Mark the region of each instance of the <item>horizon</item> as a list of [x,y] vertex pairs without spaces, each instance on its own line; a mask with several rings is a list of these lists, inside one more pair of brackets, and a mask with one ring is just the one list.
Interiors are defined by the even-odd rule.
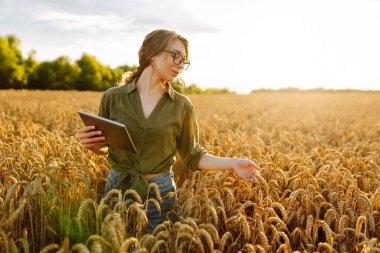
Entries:
[[51,1],[47,3],[40,0],[5,0],[0,3],[0,26],[1,36],[13,34],[21,41],[20,47],[25,58],[32,49],[37,51],[36,58],[39,62],[54,59],[65,54],[72,60],[78,60],[83,52],[96,57],[100,62],[113,68],[125,64],[138,65],[137,53],[145,35],[154,29],[163,28],[176,31],[188,39],[191,65],[180,77],[184,79],[187,85],[194,83],[202,89],[213,88],[225,88],[243,95],[259,89],[284,89],[292,87],[302,90],[321,88],[343,90],[347,89],[375,91],[380,90],[380,47],[380,33],[374,33],[380,21],[380,1],[372,0],[323,0],[316,2],[297,0],[283,2],[279,0],[261,1],[250,1],[246,0],[232,1],[166,0],[159,3],[150,0],[140,1],[115,1],[111,3],[76,1]]

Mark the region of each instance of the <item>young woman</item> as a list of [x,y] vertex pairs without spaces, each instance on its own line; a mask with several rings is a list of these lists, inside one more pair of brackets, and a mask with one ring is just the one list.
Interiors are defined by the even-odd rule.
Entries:
[[[155,30],[146,36],[139,51],[139,68],[121,86],[111,88],[104,92],[100,104],[99,115],[125,124],[129,131],[137,149],[137,155],[104,143],[105,137],[92,126],[84,127],[79,130],[80,143],[86,148],[98,155],[108,155],[108,160],[111,167],[105,190],[105,194],[113,188],[117,188],[123,191],[130,188],[134,189],[144,198],[147,194],[149,183],[155,182],[158,186],[162,196],[177,189],[173,179],[172,165],[175,161],[175,155],[177,150],[186,167],[194,172],[198,169],[205,170],[233,170],[241,179],[258,183],[259,166],[252,161],[247,159],[217,157],[207,153],[205,149],[199,145],[198,134],[198,126],[194,108],[190,99],[174,90],[170,85],[171,81],[189,67],[190,63],[188,59],[188,41],[183,37],[172,31],[164,30]],[[156,226],[164,221],[166,213],[172,209],[176,198],[164,199],[161,205],[161,215],[154,207],[149,205],[147,214],[149,221],[147,232],[151,233]],[[149,192],[149,198],[154,196]]]

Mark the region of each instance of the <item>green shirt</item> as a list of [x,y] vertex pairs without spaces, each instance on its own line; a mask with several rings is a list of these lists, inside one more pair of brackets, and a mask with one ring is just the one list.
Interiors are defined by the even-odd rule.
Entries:
[[198,142],[199,138],[198,126],[193,104],[189,98],[175,91],[170,84],[168,90],[161,98],[147,119],[145,119],[139,94],[136,85],[136,79],[128,84],[111,88],[104,92],[101,99],[99,111],[99,116],[123,123],[127,128],[135,144],[137,150],[137,154],[109,145],[109,150],[108,161],[111,167],[120,173],[117,187],[124,192],[126,190],[128,180],[131,180],[133,189],[143,196],[147,194],[149,183],[143,174],[153,174],[166,172],[170,170],[176,159],[176,150],[184,163],[191,171],[197,170],[199,161],[202,155],[207,152]]

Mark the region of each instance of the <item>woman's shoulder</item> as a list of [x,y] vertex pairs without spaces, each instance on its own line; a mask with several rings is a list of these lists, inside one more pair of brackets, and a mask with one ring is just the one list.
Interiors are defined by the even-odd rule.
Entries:
[[124,84],[124,85],[113,87],[110,88],[103,92],[104,95],[110,95],[121,94],[126,92],[126,87],[128,84]]
[[175,98],[179,103],[179,104],[183,106],[184,109],[192,109],[193,107],[193,105],[191,99],[187,96],[182,93],[180,93],[176,91],[174,91],[175,93]]

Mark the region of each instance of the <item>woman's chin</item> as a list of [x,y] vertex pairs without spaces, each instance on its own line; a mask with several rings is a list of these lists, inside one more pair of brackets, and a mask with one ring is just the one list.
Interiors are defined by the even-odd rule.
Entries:
[[166,79],[168,82],[172,82],[175,78],[176,77],[170,76]]

